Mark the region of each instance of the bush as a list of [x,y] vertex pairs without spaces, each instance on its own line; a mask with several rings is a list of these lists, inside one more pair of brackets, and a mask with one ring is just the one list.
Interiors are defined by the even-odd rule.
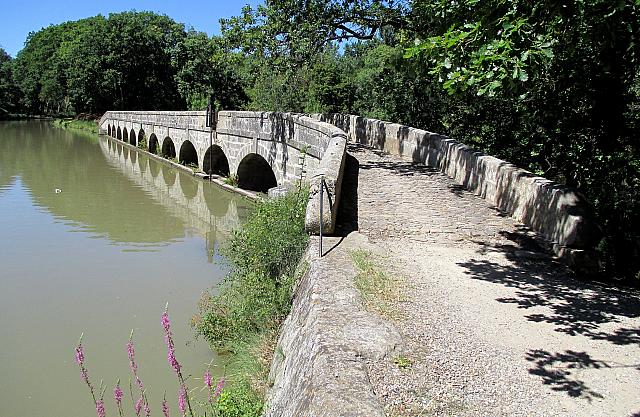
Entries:
[[304,221],[308,191],[289,192],[283,197],[259,202],[241,229],[235,232],[221,250],[232,265],[232,270],[218,288],[218,294],[207,293],[203,296],[193,323],[197,335],[201,335],[215,348],[229,353],[228,361],[231,384],[213,406],[213,415],[238,416],[258,416],[262,409],[262,393],[265,389],[269,363],[274,348],[279,326],[290,310],[292,289],[298,275],[296,269],[307,246],[308,238],[304,228]]

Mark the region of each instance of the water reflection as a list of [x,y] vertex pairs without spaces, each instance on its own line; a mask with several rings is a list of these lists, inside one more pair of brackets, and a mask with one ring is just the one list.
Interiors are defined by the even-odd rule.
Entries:
[[158,162],[132,149],[126,149],[130,153],[128,158],[114,150],[111,139],[107,137],[100,137],[99,143],[106,160],[110,165],[122,173],[134,184],[142,190],[157,203],[164,207],[172,215],[179,218],[185,226],[206,238],[208,248],[213,248],[216,240],[223,239],[239,226],[239,219],[245,215],[247,205],[238,203],[239,199],[232,194],[220,189],[216,186],[195,178],[190,175]]
[[[4,351],[0,358],[0,416],[50,416],[83,417],[91,414],[94,407],[81,381],[73,359],[73,349],[80,332],[84,332],[90,373],[96,386],[102,377],[111,389],[117,378],[127,381],[129,375],[125,346],[131,327],[136,331],[136,351],[155,415],[166,388],[168,398],[177,391],[177,384],[167,363],[159,316],[166,302],[170,304],[179,357],[186,375],[198,376],[214,356],[203,341],[192,341],[193,330],[188,325],[201,291],[215,285],[226,273],[225,263],[212,249],[238,224],[248,203],[210,184],[201,182],[104,138],[51,128],[47,122],[0,122],[0,329]],[[117,414],[111,402],[108,406],[108,415]]]
[[[78,229],[106,237],[115,244],[145,244],[146,249],[182,238],[186,228],[206,238],[208,247],[213,248],[216,240],[225,238],[239,223],[239,218],[246,210],[247,203],[212,184],[208,184],[119,144],[106,137],[89,137],[85,140],[74,140],[62,130],[48,129],[40,123],[30,123],[27,129],[22,121],[3,125],[5,131],[9,129],[14,131],[2,139],[3,150],[0,154],[0,194],[18,175],[39,207],[49,212],[61,221],[71,224]],[[94,159],[96,140],[104,157],[103,161]],[[47,139],[35,134],[46,129]],[[124,176],[128,181],[117,179],[118,174]],[[73,160],[73,166],[69,165],[68,160]]]

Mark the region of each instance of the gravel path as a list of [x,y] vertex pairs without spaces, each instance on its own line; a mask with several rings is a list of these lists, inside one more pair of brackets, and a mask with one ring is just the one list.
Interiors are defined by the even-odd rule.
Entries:
[[609,289],[579,281],[545,252],[544,244],[525,228],[488,205],[486,201],[463,190],[441,173],[359,147],[351,147],[349,151],[358,161],[357,225],[360,233],[366,236],[383,268],[401,280],[402,301],[394,303],[400,318],[392,322],[403,337],[402,354],[411,364],[402,370],[393,358],[368,362],[369,377],[389,416],[445,415],[478,416],[516,415],[529,416],[640,416],[640,298],[637,292]]

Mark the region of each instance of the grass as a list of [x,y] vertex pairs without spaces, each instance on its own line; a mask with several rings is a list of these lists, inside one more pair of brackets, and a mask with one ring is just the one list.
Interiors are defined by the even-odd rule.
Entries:
[[233,187],[237,187],[238,185],[238,177],[235,175],[230,175],[230,176],[225,178],[224,181],[225,184],[233,186]]
[[79,130],[97,134],[98,132],[98,126],[96,122],[92,121],[85,120],[65,119],[57,119],[52,122],[54,126],[66,129]]
[[290,193],[280,198],[257,202],[252,213],[244,224],[223,246],[221,250],[232,266],[231,272],[216,290],[203,295],[192,323],[197,335],[204,337],[212,347],[225,354],[230,384],[224,401],[227,408],[221,415],[240,416],[259,416],[263,406],[262,402],[268,383],[269,366],[275,351],[277,336],[282,322],[290,310],[292,289],[299,276],[305,272],[304,264],[300,262],[308,243],[308,237],[304,228],[304,221],[308,191]]
[[401,355],[394,358],[394,364],[400,369],[407,369],[411,367],[412,365],[412,361],[408,358],[405,356]]
[[367,310],[372,311],[391,319],[399,319],[399,313],[393,308],[393,303],[403,300],[399,290],[400,280],[391,276],[381,269],[377,263],[373,260],[373,254],[369,251],[359,249],[349,252],[355,266],[358,270],[355,277],[355,286],[359,291],[363,300],[364,305]]

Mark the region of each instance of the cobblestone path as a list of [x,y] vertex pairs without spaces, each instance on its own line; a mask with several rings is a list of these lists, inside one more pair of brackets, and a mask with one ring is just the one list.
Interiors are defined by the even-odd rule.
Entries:
[[357,217],[351,225],[367,238],[381,267],[397,278],[401,296],[394,305],[399,317],[391,320],[403,337],[400,356],[368,363],[369,376],[377,396],[384,404],[388,415],[535,416],[640,416],[640,299],[637,292],[607,288],[581,281],[553,259],[545,250],[545,244],[524,227],[489,205],[486,201],[463,190],[441,173],[363,148],[351,146],[348,152],[358,161],[357,192]]

